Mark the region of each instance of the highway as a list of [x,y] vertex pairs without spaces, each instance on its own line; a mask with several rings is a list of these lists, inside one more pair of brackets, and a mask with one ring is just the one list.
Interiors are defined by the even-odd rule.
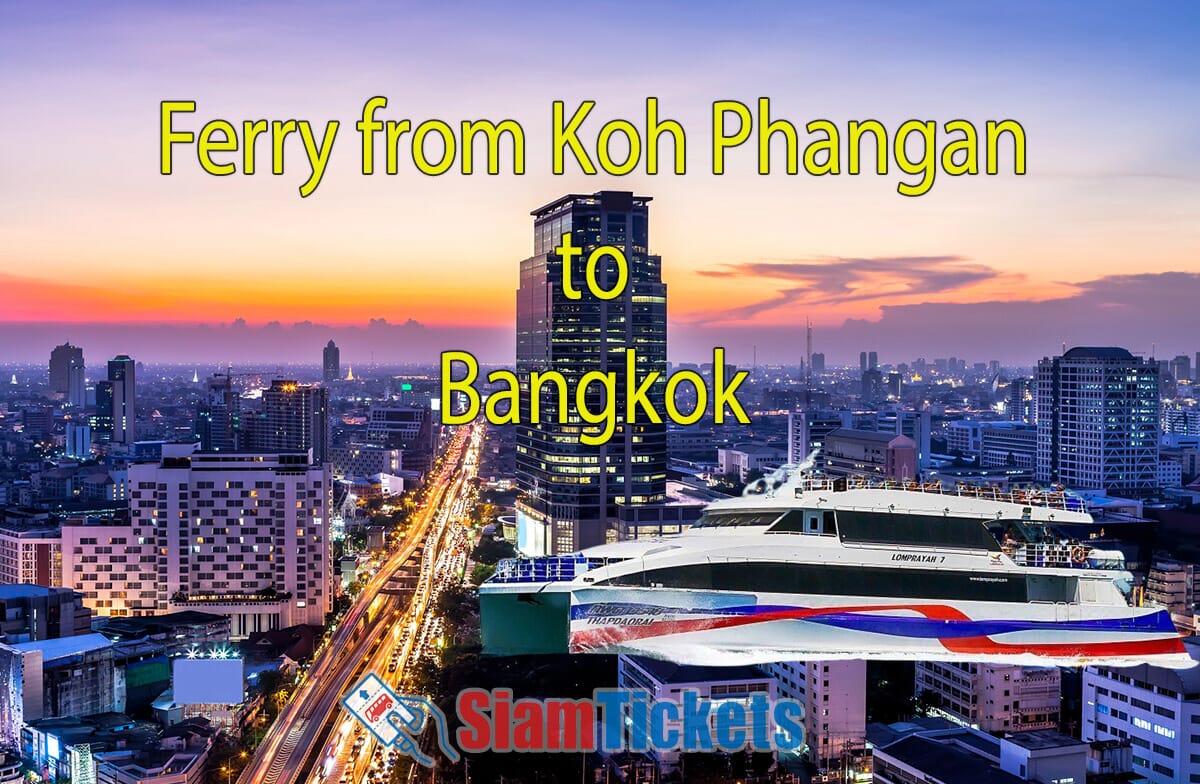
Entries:
[[[315,654],[311,665],[237,781],[241,784],[295,784],[299,782],[350,781],[354,770],[369,776],[374,746],[357,740],[364,735],[340,706],[340,698],[369,669],[395,685],[410,661],[429,649],[434,620],[427,611],[455,568],[461,574],[467,551],[465,531],[459,520],[468,507],[483,427],[462,427],[452,437],[439,465],[430,473],[424,502],[414,511],[404,539],[394,546],[324,645]],[[392,581],[407,560],[419,553],[421,561],[416,590],[405,591]],[[383,766],[380,752],[375,768]]]

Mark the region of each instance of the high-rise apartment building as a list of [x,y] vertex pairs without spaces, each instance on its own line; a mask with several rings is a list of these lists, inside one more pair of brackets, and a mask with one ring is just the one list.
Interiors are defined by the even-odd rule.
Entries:
[[[1172,669],[1149,665],[1124,668],[1088,667],[1083,670],[1082,717],[1082,740],[1087,741],[1123,741],[1132,744],[1132,768],[1137,780],[1145,780],[1161,784],[1191,784],[1200,780],[1200,668]],[[1183,640],[1186,650],[1194,660],[1200,661],[1200,638],[1190,637]]]
[[435,453],[435,435],[434,418],[431,409],[425,406],[389,404],[371,407],[368,412],[367,443],[371,446],[389,450],[402,450],[405,470],[426,471]]
[[849,781],[860,768],[865,754],[867,716],[866,707],[866,662],[862,660],[815,660],[780,662],[763,665],[763,669],[775,678],[781,698],[795,699],[804,705],[805,740],[809,748],[810,761],[823,770],[834,774],[836,780]]
[[331,501],[329,467],[314,464],[308,452],[239,453],[200,453],[194,444],[166,444],[160,461],[129,466],[130,516],[128,521],[73,519],[63,524],[63,583],[84,593],[85,603],[101,616],[144,616],[192,609],[232,617],[232,637],[298,624],[322,624],[331,606],[329,525]]
[[323,349],[323,357],[322,361],[323,371],[323,380],[326,382],[336,381],[340,379],[340,350],[331,338]]
[[814,352],[811,357],[811,368],[812,372],[817,374],[824,373],[826,368],[825,354],[821,352]]
[[109,387],[111,391],[111,411],[112,421],[111,440],[114,444],[131,445],[136,439],[136,371],[135,362],[127,355],[121,354],[108,361],[107,366]]
[[1045,483],[1060,483],[1070,488],[1097,489],[1118,493],[1137,494],[1154,490],[1158,485],[1160,420],[1159,371],[1156,362],[1135,357],[1127,349],[1111,347],[1078,347],[1061,356],[1039,361],[1037,380],[1037,426],[1038,430],[1037,481]]
[[322,464],[328,460],[329,430],[329,404],[328,389],[317,385],[301,384],[294,380],[276,380],[262,394],[262,416],[255,430],[255,451],[271,452],[311,450],[315,461]]
[[68,394],[70,390],[70,370],[74,367],[84,368],[84,357],[82,348],[71,344],[68,342],[57,346],[52,350],[49,361],[49,389],[52,394]]
[[[616,411],[625,411],[626,349],[637,349],[638,373],[666,372],[666,287],[661,278],[661,258],[649,252],[649,198],[626,192],[604,191],[589,195],[567,195],[534,211],[534,254],[521,262],[516,317],[517,347],[516,370],[524,386],[534,371],[560,371],[572,388],[589,370],[616,374]],[[520,549],[533,553],[567,553],[605,541],[619,507],[661,503],[666,499],[666,426],[645,421],[618,423],[611,441],[595,447],[580,443],[581,433],[601,431],[582,422],[572,396],[562,425],[556,390],[547,383],[540,394],[540,423],[517,426],[517,476],[523,495],[517,510]],[[627,287],[614,299],[599,299],[584,286],[580,299],[570,299],[563,287],[563,261],[555,250],[568,232],[583,254],[573,261],[572,280],[582,283],[589,253],[602,245],[616,246],[623,251],[628,267]],[[617,282],[617,264],[611,256],[603,256],[597,265],[596,278],[601,287],[610,291]],[[591,384],[587,406],[600,410],[602,389]],[[522,396],[521,422],[529,422],[529,396]],[[660,407],[664,384],[652,388],[650,398]]]
[[799,464],[815,450],[823,450],[826,436],[834,430],[852,427],[852,415],[850,411],[823,410],[813,410],[792,413],[788,414],[788,463]]

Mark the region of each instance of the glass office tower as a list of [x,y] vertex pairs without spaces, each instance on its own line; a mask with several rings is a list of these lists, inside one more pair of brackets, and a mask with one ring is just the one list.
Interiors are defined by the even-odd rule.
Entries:
[[[517,426],[517,476],[524,495],[518,505],[519,549],[530,554],[564,554],[608,540],[620,506],[652,504],[665,501],[666,457],[666,425],[652,424],[640,409],[633,425],[624,421],[627,348],[636,349],[639,376],[652,371],[666,372],[666,287],[661,278],[661,258],[648,252],[648,198],[626,192],[604,191],[589,195],[567,195],[532,212],[534,219],[534,255],[521,262],[516,314],[517,348],[516,367],[523,387],[521,422],[530,421],[529,373],[559,370],[569,383],[567,421],[560,425],[558,389],[548,384],[540,389],[540,423]],[[617,375],[616,410],[621,414],[614,435],[606,445],[589,446],[580,442],[582,432],[602,432],[603,426],[584,424],[576,409],[574,393],[578,381],[588,371],[612,372]],[[628,284],[621,296],[608,300],[598,299],[585,287],[584,274],[588,254],[602,244],[622,248],[628,263]],[[583,252],[575,258],[571,276],[583,298],[570,300],[563,289],[563,261],[555,252],[566,232]],[[597,278],[601,288],[610,289],[617,281],[617,264],[607,255],[599,264]],[[602,386],[592,384],[586,403],[595,412],[604,406]],[[649,394],[657,410],[662,412],[663,381]]]

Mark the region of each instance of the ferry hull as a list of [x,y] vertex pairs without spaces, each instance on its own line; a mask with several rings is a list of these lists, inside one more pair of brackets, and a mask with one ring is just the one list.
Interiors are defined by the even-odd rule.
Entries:
[[990,602],[943,603],[845,597],[743,594],[717,591],[623,588],[577,588],[572,592],[481,594],[485,653],[501,654],[569,652],[643,655],[682,663],[730,665],[819,658],[954,660],[1073,666],[1096,664],[1119,666],[1146,663],[1179,668],[1194,666],[1165,610],[1094,605],[1009,604]]
[[1167,612],[1156,608],[1134,608],[1100,605],[1007,604],[990,602],[945,603],[847,597],[741,594],[709,591],[581,588],[573,592],[568,648],[575,653],[629,653],[693,664],[741,664],[820,658],[953,660],[1075,666],[1098,664],[1116,666],[1149,663],[1178,668],[1194,666]]
[[480,610],[484,653],[503,655],[566,653],[569,647],[570,594],[565,592],[500,591],[492,592],[485,590],[480,592]]

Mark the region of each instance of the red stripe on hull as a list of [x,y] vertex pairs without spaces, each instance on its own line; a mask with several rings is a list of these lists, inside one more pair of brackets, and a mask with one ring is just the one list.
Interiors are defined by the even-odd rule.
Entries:
[[[825,608],[800,608],[767,612],[756,615],[658,621],[642,626],[614,626],[570,633],[570,650],[574,653],[583,653],[630,641],[690,632],[716,630],[781,620],[799,620],[837,613],[871,612],[905,610],[917,612],[929,619],[938,620],[971,621],[969,617],[955,608],[943,605],[869,605]],[[1009,643],[997,642],[986,636],[972,638],[938,639],[938,643],[949,652],[968,655],[995,654],[1027,654],[1064,657],[1096,657],[1147,656],[1186,653],[1181,637],[1084,643]]]

